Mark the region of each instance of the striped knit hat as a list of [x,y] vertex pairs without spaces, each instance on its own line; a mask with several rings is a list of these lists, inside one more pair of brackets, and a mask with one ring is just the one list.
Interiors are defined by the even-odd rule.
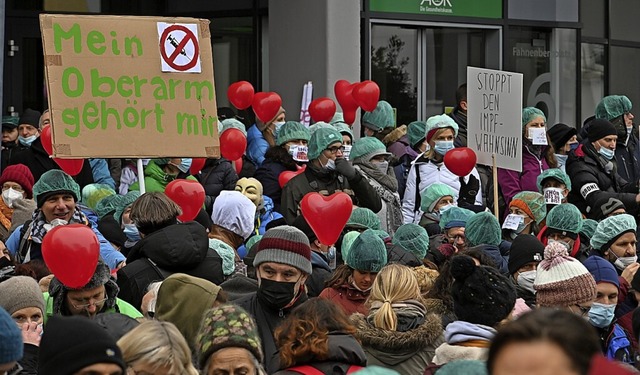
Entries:
[[311,255],[311,251],[308,238],[301,230],[292,226],[284,225],[269,229],[258,243],[258,249],[253,264],[256,269],[261,264],[267,262],[279,263],[289,265],[298,269],[304,272],[308,275],[312,273]]
[[569,256],[566,247],[558,243],[551,243],[545,247],[544,254],[544,260],[538,265],[534,287],[537,292],[536,297],[537,305],[543,307],[563,307],[570,306],[591,301],[596,298],[596,282],[585,266],[576,259]]

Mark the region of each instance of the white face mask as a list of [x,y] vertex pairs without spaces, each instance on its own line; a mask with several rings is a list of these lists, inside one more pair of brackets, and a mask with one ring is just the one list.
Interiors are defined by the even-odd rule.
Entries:
[[617,257],[617,256],[614,252],[610,250],[610,251],[616,258],[614,265],[618,270],[622,271],[626,269],[629,265],[636,263],[638,259],[637,255],[636,255],[629,257]]
[[533,287],[537,272],[536,270],[531,270],[533,271],[528,271],[520,273],[519,274],[517,278],[517,284],[527,290],[535,294],[536,292],[534,288]]
[[441,215],[448,210],[453,207],[454,207],[454,204],[450,203],[444,206],[440,207],[438,211],[440,215]]
[[545,188],[543,189],[543,193],[546,205],[547,204],[558,205],[562,203],[562,199],[564,198],[564,189],[560,188],[550,187],[549,188]]
[[12,188],[3,191],[2,194],[2,198],[5,203],[9,208],[13,208],[13,203],[19,199],[23,199],[23,193],[17,191]]

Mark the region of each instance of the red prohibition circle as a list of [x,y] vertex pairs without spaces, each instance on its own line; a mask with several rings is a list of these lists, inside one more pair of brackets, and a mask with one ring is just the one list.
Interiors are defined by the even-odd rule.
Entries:
[[[185,26],[176,24],[168,27],[164,30],[161,36],[159,46],[160,52],[163,59],[170,67],[178,71],[186,71],[192,68],[196,65],[199,55],[199,47],[197,39],[194,33]],[[178,43],[178,45],[170,56],[167,55],[167,51],[165,49],[165,41],[168,35],[171,31],[181,31],[185,33],[185,37]],[[175,64],[175,60],[180,53],[180,52],[186,45],[189,41],[193,41],[194,47],[194,55],[192,60],[188,63],[184,65]]]

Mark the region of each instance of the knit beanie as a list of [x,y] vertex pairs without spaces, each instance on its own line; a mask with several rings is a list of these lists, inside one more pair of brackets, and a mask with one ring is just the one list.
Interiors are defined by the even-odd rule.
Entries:
[[241,307],[231,304],[225,304],[213,308],[205,312],[199,332],[196,339],[196,343],[200,367],[203,369],[209,357],[214,353],[222,349],[229,348],[243,348],[249,351],[259,362],[263,362],[263,355],[261,342],[255,322],[251,316]]
[[39,125],[40,118],[42,114],[38,111],[30,108],[26,108],[22,114],[19,119],[19,125],[26,124],[30,125],[38,129],[40,128],[40,123]]
[[510,207],[517,207],[525,213],[538,224],[543,221],[547,214],[545,199],[543,195],[537,192],[527,191],[522,191],[515,195],[510,203]]
[[73,197],[75,202],[79,201],[80,193],[80,188],[70,175],[61,170],[53,169],[44,173],[33,186],[33,197],[37,203],[37,207],[41,208],[45,201],[51,196],[64,193],[70,193]]
[[539,262],[543,260],[544,246],[541,241],[537,239],[534,235],[528,234],[519,234],[513,241],[511,245],[508,265],[509,273],[512,275],[525,265],[532,262]]
[[91,320],[80,316],[67,317],[54,315],[48,321],[41,340],[39,353],[38,370],[38,375],[64,375],[73,374],[86,367],[100,363],[110,363],[118,365],[124,373],[126,366],[121,352],[115,341],[108,332]]
[[4,308],[9,314],[13,314],[19,310],[30,307],[35,307],[40,309],[43,315],[45,312],[45,305],[42,292],[37,281],[31,277],[27,276],[14,276],[0,283],[0,307]]
[[631,232],[636,233],[637,228],[635,218],[628,214],[617,215],[609,217],[603,220],[598,224],[590,242],[592,248],[599,251],[604,252],[609,249],[616,240],[623,235]]
[[493,327],[508,316],[513,309],[517,297],[515,288],[511,281],[500,273],[497,269],[487,266],[477,266],[471,257],[464,255],[459,255],[451,258],[451,273],[454,279],[451,289],[454,312],[459,320],[471,323]]
[[258,244],[258,249],[253,264],[257,269],[262,263],[271,262],[285,264],[296,268],[308,275],[312,274],[311,255],[311,251],[308,238],[300,229],[288,225],[284,225],[267,230]]
[[485,361],[475,360],[456,360],[446,364],[437,371],[437,375],[487,375],[488,373],[486,363]]
[[558,123],[551,127],[547,132],[551,141],[553,147],[557,150],[565,146],[566,143],[575,135],[577,135],[577,130],[574,128],[562,123]]
[[623,202],[618,199],[607,195],[609,194],[601,194],[593,203],[591,206],[587,207],[587,212],[590,217],[597,221],[601,221],[608,217],[612,213],[620,209],[624,209],[626,212],[626,208]]
[[538,266],[533,288],[537,291],[536,300],[539,307],[564,307],[589,302],[595,299],[596,295],[596,283],[593,277],[582,263],[570,256],[565,246],[559,243],[551,243],[545,247],[543,260]]
[[376,234],[374,230],[367,229],[356,238],[350,248],[346,256],[343,255],[344,262],[352,269],[365,272],[379,272],[387,263],[387,251],[383,240]]
[[345,226],[346,228],[366,230],[367,229],[371,229],[378,230],[381,226],[381,222],[379,217],[371,210],[367,208],[361,207],[357,207],[353,209],[351,214]]
[[477,246],[483,244],[498,246],[501,241],[501,226],[493,214],[486,212],[477,213],[467,220],[465,234],[470,247]]
[[14,182],[20,185],[24,191],[26,199],[30,199],[34,196],[32,191],[34,183],[34,178],[32,173],[28,167],[23,164],[16,164],[14,165],[10,165],[5,168],[0,176],[0,189],[6,181],[10,181]]
[[614,285],[619,289],[619,278],[616,270],[612,263],[599,256],[595,255],[586,259],[583,264],[591,274],[597,284],[602,282],[606,282]]
[[23,342],[22,333],[9,313],[0,307],[0,364],[8,364],[22,359],[23,355]]
[[221,288],[208,280],[180,273],[175,273],[166,278],[162,283],[158,291],[155,313],[155,318],[161,321],[167,321],[174,324],[185,338],[190,347],[194,350],[194,345],[202,317],[203,311],[212,307],[216,299]]
[[605,119],[593,119],[588,128],[587,133],[588,141],[593,142],[611,135],[618,135],[614,125],[609,121]]
[[429,244],[429,238],[428,234],[424,228],[414,223],[408,223],[400,226],[396,231],[392,239],[392,243],[401,247],[414,255],[420,260],[425,258]]
[[575,239],[582,227],[582,215],[578,208],[574,205],[569,203],[564,203],[553,207],[548,213],[546,223],[548,229],[547,233],[560,233],[565,236],[568,236]]

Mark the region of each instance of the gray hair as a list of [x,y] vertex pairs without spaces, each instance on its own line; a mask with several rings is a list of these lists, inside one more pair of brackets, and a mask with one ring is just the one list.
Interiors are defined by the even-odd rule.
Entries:
[[[252,363],[256,369],[256,371],[254,375],[267,375],[266,371],[254,355],[248,350],[244,349],[249,355],[252,362]],[[212,353],[207,360],[203,369],[202,373],[206,374],[209,373],[209,370],[212,364],[212,361],[213,353]]]

